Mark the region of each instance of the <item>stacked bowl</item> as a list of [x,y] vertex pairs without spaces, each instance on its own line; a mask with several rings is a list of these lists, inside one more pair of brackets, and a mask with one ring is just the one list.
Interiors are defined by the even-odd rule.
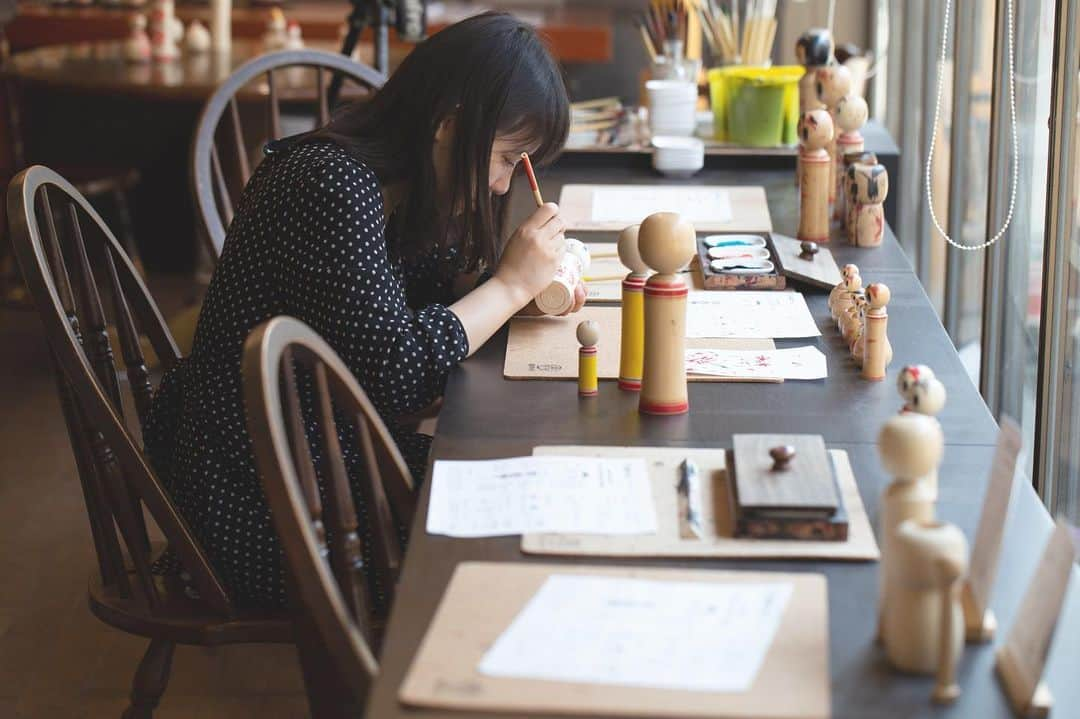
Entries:
[[649,101],[649,117],[650,127],[654,136],[690,136],[694,134],[696,119],[697,86],[694,82],[675,80],[649,80],[646,85]]
[[675,177],[688,177],[701,170],[704,165],[704,142],[698,138],[678,136],[654,136],[652,140],[653,148],[653,167],[663,174]]

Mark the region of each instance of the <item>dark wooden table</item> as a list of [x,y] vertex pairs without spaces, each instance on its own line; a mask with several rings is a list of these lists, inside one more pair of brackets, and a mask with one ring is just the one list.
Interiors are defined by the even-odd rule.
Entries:
[[[830,324],[824,293],[803,290],[824,335],[813,342],[828,356],[829,376],[827,380],[769,385],[691,383],[691,414],[675,418],[639,417],[634,396],[621,394],[610,381],[602,383],[599,398],[578,401],[574,382],[507,381],[502,378],[505,331],[467,361],[450,378],[432,452],[432,459],[491,458],[529,454],[534,446],[548,444],[652,445],[730,447],[732,433],[765,431],[822,433],[831,447],[846,449],[873,525],[877,526],[880,494],[891,480],[880,467],[874,440],[882,424],[900,405],[893,379],[905,363],[922,362],[932,366],[947,386],[950,400],[940,416],[948,443],[940,475],[939,517],[957,524],[970,539],[974,535],[990,469],[996,426],[890,231],[882,248],[867,251],[833,243],[837,261],[859,263],[866,281],[885,281],[893,291],[888,332],[896,354],[885,382],[871,384],[860,379]],[[967,645],[958,672],[963,694],[952,708],[936,708],[929,701],[933,678],[901,676],[890,671],[873,639],[877,601],[878,564],[865,562],[608,560],[600,558],[527,557],[520,552],[520,537],[461,539],[428,535],[424,529],[429,485],[425,485],[384,647],[381,675],[372,692],[368,714],[374,717],[494,717],[499,715],[409,709],[398,704],[397,692],[456,564],[467,560],[530,561],[821,572],[828,578],[833,716],[857,718],[935,716],[989,719],[1013,716],[993,674],[993,645]],[[1053,523],[1030,487],[1024,486],[1008,517],[999,574],[990,602],[1003,629],[995,642],[1003,641]],[[1080,717],[1080,597],[1075,581],[1050,654],[1047,679],[1055,700],[1053,717]],[[795,193],[789,172],[705,171],[692,182],[760,184],[767,188],[775,230],[789,235],[795,227]],[[657,177],[642,172],[576,169],[549,172],[539,180],[546,197],[555,199],[563,182],[657,182]],[[527,213],[532,198],[527,191],[514,195],[514,217]],[[600,233],[587,240],[612,239]]]

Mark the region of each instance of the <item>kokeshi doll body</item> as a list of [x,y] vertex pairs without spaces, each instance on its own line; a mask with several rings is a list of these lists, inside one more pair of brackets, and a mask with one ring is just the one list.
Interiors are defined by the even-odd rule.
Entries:
[[580,323],[577,328],[576,334],[579,344],[578,391],[580,397],[595,397],[598,393],[598,367],[597,344],[599,337],[599,331],[595,321],[587,320]]
[[662,212],[648,216],[639,228],[638,247],[642,260],[657,273],[647,280],[644,292],[644,359],[638,411],[646,414],[673,415],[686,413],[689,409],[685,361],[685,331],[688,288],[679,270],[689,262],[695,253],[695,233],[692,225],[676,213]]
[[576,239],[568,238],[565,254],[550,285],[535,298],[536,305],[544,313],[550,315],[561,315],[573,307],[575,288],[581,282],[590,265],[590,256],[586,246]]
[[883,204],[888,194],[889,184],[887,171],[883,165],[868,165],[856,164],[851,167],[854,171],[854,182],[851,188],[855,206],[851,221],[852,225],[849,240],[853,245],[861,247],[878,247],[883,240],[884,226],[884,209]]
[[875,153],[863,151],[856,153],[849,153],[843,156],[841,165],[843,172],[843,179],[841,191],[845,210],[842,222],[842,233],[849,243],[853,243],[855,207],[854,171],[851,167],[856,164],[871,165],[879,164]]
[[846,198],[845,185],[846,181],[844,160],[847,155],[864,153],[864,140],[860,129],[865,125],[868,115],[868,108],[864,99],[858,95],[848,94],[839,100],[834,113],[835,119],[836,145],[834,157],[835,165],[833,175],[835,184],[833,221],[843,222],[846,215]]
[[648,271],[648,267],[641,258],[638,248],[638,234],[640,225],[634,225],[623,230],[618,237],[617,249],[620,260],[630,271],[622,282],[621,326],[620,349],[620,364],[618,387],[626,391],[639,391],[641,387],[642,371],[644,356],[644,293]]
[[882,624],[882,637],[888,661],[898,670],[909,673],[944,676],[945,682],[935,690],[935,701],[952,701],[959,693],[952,670],[964,643],[964,624],[958,589],[959,578],[966,572],[968,561],[967,543],[962,532],[951,524],[929,520],[908,520],[895,527],[892,548],[891,569],[885,589],[887,599]]
[[891,297],[889,288],[881,283],[875,283],[868,286],[866,290],[865,334],[862,373],[864,379],[879,381],[884,379],[886,367],[891,359],[892,351],[887,335],[887,305]]
[[834,322],[837,318],[837,314],[836,305],[842,293],[849,290],[848,283],[851,278],[859,275],[859,271],[857,266],[853,264],[846,264],[841,269],[841,282],[834,287],[830,292],[827,304]]
[[900,414],[888,420],[880,431],[877,443],[879,455],[884,469],[894,478],[881,496],[879,525],[881,554],[879,573],[879,623],[884,615],[889,598],[887,593],[892,567],[894,532],[897,526],[907,520],[931,521],[934,517],[935,494],[926,480],[929,475],[935,476],[944,452],[944,437],[939,423],[934,418],[913,414]]
[[799,186],[799,222],[797,237],[800,241],[811,241],[822,243],[829,241],[829,171],[831,160],[825,147],[833,137],[833,125],[830,115],[824,110],[813,110],[801,116],[799,124],[800,149],[799,154],[799,166],[801,174]]
[[[845,65],[834,64],[817,70],[815,74],[818,99],[825,105],[830,114],[834,127],[838,127],[837,122],[837,107],[841,99],[850,93],[851,85],[851,72]],[[828,200],[831,205],[835,200],[836,170],[835,166],[837,151],[836,134],[825,146],[830,158],[829,195]]]
[[834,48],[832,35],[827,29],[813,28],[803,33],[797,41],[795,50],[798,63],[805,68],[805,74],[799,79],[799,92],[800,114],[817,109],[825,109],[825,105],[818,99],[816,85],[816,71],[830,64],[833,60]]

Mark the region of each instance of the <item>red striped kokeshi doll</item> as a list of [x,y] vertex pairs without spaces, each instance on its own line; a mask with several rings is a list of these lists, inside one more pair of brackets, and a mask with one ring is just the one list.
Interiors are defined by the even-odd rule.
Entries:
[[864,152],[864,139],[860,130],[865,125],[868,115],[868,109],[865,100],[858,95],[850,94],[840,99],[835,109],[835,131],[837,135],[836,142],[834,179],[837,184],[834,193],[834,202],[833,221],[842,222],[845,218],[845,157],[851,154]]
[[618,387],[626,391],[639,391],[641,387],[642,369],[644,354],[644,292],[649,268],[642,259],[638,247],[638,237],[640,225],[634,225],[623,230],[618,236],[617,247],[619,259],[630,271],[622,282],[621,326],[620,347],[620,364]]
[[825,147],[833,138],[833,124],[829,113],[824,110],[814,110],[803,114],[800,119],[798,130],[800,141],[799,164],[801,175],[799,186],[799,222],[797,237],[800,241],[829,242],[829,174],[831,159]]
[[[851,74],[849,69],[843,65],[835,64],[816,70],[816,89],[818,98],[826,107],[830,113],[834,127],[837,127],[837,106],[842,98],[850,93],[851,85]],[[830,187],[828,200],[831,206],[835,199],[835,164],[830,166]],[[825,147],[833,164],[837,154],[836,134]]]
[[695,253],[696,236],[693,226],[676,213],[660,212],[648,216],[641,225],[638,234],[638,248],[642,261],[657,273],[647,280],[644,292],[644,359],[638,411],[646,414],[673,415],[686,413],[689,409],[685,360],[686,315],[688,288],[679,270],[689,262]]
[[852,218],[852,233],[850,237],[851,244],[861,247],[877,247],[883,242],[884,214],[883,203],[888,193],[888,173],[883,165],[868,165],[854,164],[851,169],[855,171],[851,188],[853,201],[855,206]]

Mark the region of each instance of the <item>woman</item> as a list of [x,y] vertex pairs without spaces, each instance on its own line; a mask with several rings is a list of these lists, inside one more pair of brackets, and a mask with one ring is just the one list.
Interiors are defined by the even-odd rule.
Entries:
[[[565,247],[564,226],[553,203],[534,210],[500,250],[508,189],[521,152],[526,151],[540,164],[556,156],[568,132],[568,99],[557,67],[533,30],[506,14],[485,14],[447,28],[416,47],[374,98],[341,111],[324,129],[273,144],[242,194],[202,310],[191,355],[163,377],[146,431],[146,450],[234,599],[242,606],[273,606],[285,603],[279,551],[255,469],[244,420],[240,367],[243,342],[254,326],[280,313],[295,316],[312,326],[343,357],[391,429],[416,479],[424,472],[430,439],[394,428],[396,418],[425,409],[442,394],[448,373],[550,283]],[[342,430],[343,452],[353,478],[364,471],[347,432]],[[575,310],[584,302],[584,288],[578,288]]]

